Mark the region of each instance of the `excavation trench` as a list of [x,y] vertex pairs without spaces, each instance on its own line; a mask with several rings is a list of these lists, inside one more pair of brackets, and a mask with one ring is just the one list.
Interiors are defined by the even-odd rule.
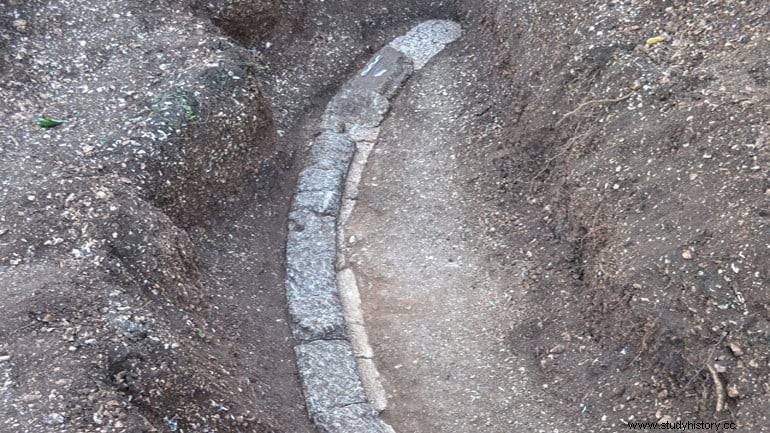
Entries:
[[[315,119],[322,117],[322,133],[310,149],[310,161],[321,165],[300,177],[299,196],[309,197],[310,205],[291,210],[287,251],[311,230],[323,231],[324,241],[312,248],[327,266],[305,293],[291,294],[301,271],[288,262],[286,284],[306,398],[315,399],[308,386],[327,387],[323,365],[344,354],[346,377],[361,375],[347,391],[308,402],[309,414],[322,426],[345,411],[357,421],[383,429],[374,413],[401,432],[506,432],[513,428],[541,431],[588,429],[615,431],[631,419],[662,420],[693,416],[722,421],[730,407],[749,425],[766,425],[766,400],[751,397],[766,392],[764,354],[754,335],[767,335],[766,291],[723,290],[721,263],[735,262],[731,270],[744,286],[762,287],[762,272],[741,272],[766,255],[752,246],[751,233],[766,233],[760,220],[741,221],[710,219],[708,196],[744,204],[742,193],[762,200],[763,194],[741,175],[729,180],[733,192],[717,193],[707,186],[722,181],[702,164],[715,163],[712,146],[735,151],[716,164],[722,168],[741,159],[738,149],[703,137],[730,137],[729,113],[701,103],[697,92],[712,92],[724,101],[740,91],[710,78],[695,82],[688,76],[717,77],[719,67],[746,60],[757,64],[735,82],[752,88],[766,84],[759,41],[709,64],[683,47],[706,43],[699,32],[686,36],[689,45],[646,44],[651,21],[663,28],[675,28],[701,6],[673,6],[662,13],[645,2],[630,1],[617,8],[551,1],[538,3],[470,2],[457,10],[468,9],[466,35],[414,73],[396,96],[387,83],[377,91],[394,99],[361,97],[344,84],[338,95],[335,83],[315,95],[336,93],[328,107],[357,118],[350,129],[316,110],[306,132],[317,133]],[[763,111],[751,108],[737,136],[761,143],[767,128],[754,126]],[[718,352],[720,360],[736,366],[721,375],[704,375],[703,359]],[[277,110],[278,126],[297,115],[298,86],[284,94],[288,110]],[[357,162],[348,170],[322,160],[321,147],[348,158],[353,148]],[[365,77],[397,53],[373,50],[371,63],[359,56]],[[737,342],[754,347],[753,365],[724,343],[728,327]],[[723,257],[731,232],[752,252]],[[341,66],[315,57],[306,63],[322,73]],[[334,193],[308,185],[333,173]],[[707,134],[691,123],[700,116],[710,120]],[[345,173],[361,184],[339,191]],[[319,315],[303,310],[307,304],[332,308]],[[412,16],[432,16],[432,6],[406,12]],[[339,297],[346,306],[361,304],[361,309],[340,313]],[[763,12],[748,6],[739,12],[755,18]],[[344,41],[328,52],[341,47],[349,67],[351,55]],[[715,261],[695,261],[698,248]],[[365,334],[370,345],[354,346],[346,340],[362,341]],[[337,39],[321,30],[320,43]],[[722,381],[734,384],[730,401]],[[672,58],[687,59],[684,73]],[[312,257],[299,266],[309,270]],[[689,172],[690,185],[679,174]]]
[[[411,432],[620,431],[631,421],[731,421],[747,431],[767,432],[770,398],[768,261],[768,72],[767,6],[760,2],[609,2],[428,0],[290,2],[274,0],[148,1],[140,0],[39,0],[0,2],[0,124],[0,300],[0,432],[156,431],[287,432],[338,431]],[[461,22],[464,34],[428,61],[417,61],[421,44],[387,45],[424,18]],[[38,115],[68,120],[55,128],[36,126]]]

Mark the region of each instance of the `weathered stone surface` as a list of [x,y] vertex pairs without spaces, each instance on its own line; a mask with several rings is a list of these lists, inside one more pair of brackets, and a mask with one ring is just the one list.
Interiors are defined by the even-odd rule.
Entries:
[[323,340],[301,344],[295,347],[298,368],[302,381],[308,410],[312,418],[316,420],[324,416],[329,416],[334,409],[366,402],[366,396],[353,357],[352,347],[349,342],[341,340],[327,341]]
[[308,212],[292,212],[290,216],[291,222],[287,237],[286,256],[287,279],[293,284],[299,285],[302,293],[306,295],[318,294],[315,286],[323,284],[336,287],[334,267],[335,255],[335,218],[330,216],[323,216]]
[[340,199],[340,189],[335,186],[341,182],[341,176],[333,170],[310,169],[306,169],[301,173],[296,193],[292,202],[291,211],[312,211],[322,215],[331,216],[336,215],[339,207]]
[[339,290],[340,299],[343,305],[343,310],[348,321],[360,325],[364,325],[364,320],[361,309],[361,304],[360,293],[356,281],[354,272],[350,268],[346,268],[337,273],[337,283]]
[[360,150],[360,146],[363,144],[367,144],[372,145],[377,141],[379,135],[380,127],[362,127],[358,125],[352,125],[346,132],[356,144],[357,149]]
[[374,55],[370,61],[349,83],[350,87],[373,91],[378,93],[390,99],[399,89],[403,82],[409,77],[413,70],[411,59],[401,52],[389,46],[386,46]]
[[316,137],[312,145],[308,165],[299,176],[296,193],[292,204],[292,210],[309,210],[324,215],[336,215],[339,210],[342,184],[355,150],[355,144],[347,134],[340,134],[327,131]]
[[338,191],[298,191],[295,195],[292,205],[292,211],[308,210],[326,216],[333,216],[337,215],[340,208],[341,193]]
[[288,296],[287,300],[293,337],[301,341],[308,341],[342,339],[347,338],[347,330],[339,301],[334,293],[309,296]]
[[355,149],[355,143],[348,134],[343,134],[326,131],[317,136],[312,144],[308,162],[308,166],[326,170],[335,170],[343,172],[347,171],[349,165]]
[[367,395],[368,400],[376,411],[381,412],[387,408],[388,401],[386,392],[380,380],[380,376],[376,366],[374,360],[365,358],[357,358],[356,361],[359,373]]
[[287,270],[292,271],[304,268],[310,268],[314,270],[324,265],[334,263],[335,249],[335,217],[319,215],[308,211],[299,210],[290,212],[289,217],[289,232],[287,236]]
[[326,268],[312,270],[308,271],[307,268],[293,268],[287,271],[287,298],[290,302],[294,299],[325,295],[330,294],[337,296],[337,288],[332,277],[333,272]]
[[354,348],[354,356],[357,358],[373,358],[374,353],[368,340],[368,336],[365,325],[355,323],[347,322],[347,334]]
[[341,122],[345,125],[358,125],[366,127],[377,127],[382,121],[389,108],[389,103],[387,98],[373,90],[361,89],[347,86],[337,94],[328,105],[327,109],[322,118],[322,124],[338,124]]
[[292,329],[295,338],[304,341],[323,339],[346,338],[346,328],[338,295],[334,265],[335,257],[335,218],[331,216],[324,216],[305,211],[290,212],[290,226],[287,238],[286,259],[286,294]]
[[326,433],[387,433],[391,431],[378,418],[377,413],[369,403],[364,403],[335,408],[314,417],[314,421],[321,432]]
[[388,99],[394,95],[413,71],[412,60],[406,55],[394,48],[386,46],[377,53],[371,60],[330,102],[322,118],[320,130],[325,131],[344,132],[353,127],[373,128],[378,126],[382,121],[389,108]]
[[439,20],[429,20],[416,26],[405,35],[397,38],[392,41],[389,46],[405,54],[413,60],[415,70],[421,69],[431,58],[437,54],[449,43],[455,40],[461,36],[462,30],[459,24],[451,21]]
[[303,169],[299,176],[297,183],[297,191],[332,191],[340,191],[345,171],[337,170],[322,169],[311,166]]
[[322,117],[320,122],[319,129],[320,132],[347,133],[346,128],[345,121],[329,113],[325,113]]

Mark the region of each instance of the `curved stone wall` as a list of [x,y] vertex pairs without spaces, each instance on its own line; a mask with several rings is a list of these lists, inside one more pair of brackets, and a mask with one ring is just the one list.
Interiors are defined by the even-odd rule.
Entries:
[[461,36],[460,26],[452,21],[433,20],[422,23],[380,50],[330,101],[322,118],[319,133],[312,143],[309,158],[299,176],[289,216],[289,226],[286,250],[286,292],[292,332],[297,342],[295,352],[309,414],[319,431],[326,433],[393,433],[392,428],[380,420],[377,414],[387,406],[386,395],[379,381],[372,350],[368,343],[355,276],[336,246],[344,239],[344,226],[355,204],[358,184],[369,154],[377,139],[380,125],[389,109],[389,101],[413,72],[421,68],[446,45]]

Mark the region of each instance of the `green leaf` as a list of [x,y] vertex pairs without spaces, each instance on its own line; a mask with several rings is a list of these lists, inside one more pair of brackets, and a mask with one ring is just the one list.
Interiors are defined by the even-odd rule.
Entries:
[[42,128],[52,128],[68,122],[64,119],[55,119],[47,117],[40,117],[36,119],[37,125]]

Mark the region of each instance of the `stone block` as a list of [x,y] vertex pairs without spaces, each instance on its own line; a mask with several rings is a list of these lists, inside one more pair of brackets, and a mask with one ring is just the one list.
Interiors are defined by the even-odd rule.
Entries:
[[437,54],[449,43],[461,37],[462,31],[459,24],[451,21],[439,20],[428,20],[416,26],[405,35],[394,39],[389,46],[407,55],[413,62],[415,71],[421,69],[431,58]]
[[341,193],[338,191],[298,191],[295,195],[292,204],[291,211],[300,211],[305,210],[314,212],[323,216],[333,216],[338,215],[341,204]]
[[318,168],[311,166],[302,170],[298,178],[296,189],[298,192],[313,191],[320,191],[339,192],[342,187],[343,179],[346,173],[347,167],[343,170],[327,169]]
[[316,425],[322,433],[391,433],[392,429],[389,430],[386,425],[379,420],[377,413],[371,405],[366,403],[332,409],[313,418]]
[[322,124],[335,124],[340,122],[345,125],[346,130],[353,125],[370,128],[377,127],[382,121],[389,108],[389,103],[387,97],[373,90],[355,88],[348,85],[337,94],[329,104],[322,118]]
[[302,341],[309,341],[323,339],[346,338],[346,328],[341,305],[339,301],[334,264],[336,259],[335,242],[335,218],[304,211],[290,212],[289,232],[287,236],[286,257],[286,274],[285,281],[286,295],[292,330],[294,337]]
[[349,82],[351,87],[373,91],[389,99],[398,91],[401,86],[411,74],[413,70],[412,61],[408,56],[394,48],[389,46],[385,46],[375,54],[367,65]]
[[334,293],[307,296],[287,296],[287,301],[293,337],[301,341],[330,340],[347,338],[347,329],[339,301]]
[[353,356],[352,347],[349,342],[340,340],[321,340],[298,345],[295,349],[298,369],[302,382],[308,411],[312,418],[317,419],[321,416],[328,416],[335,409],[357,404],[366,403],[366,397]]
[[317,136],[312,143],[308,163],[309,167],[327,170],[335,170],[343,173],[347,172],[352,156],[355,150],[355,143],[348,134],[343,134],[326,131]]

